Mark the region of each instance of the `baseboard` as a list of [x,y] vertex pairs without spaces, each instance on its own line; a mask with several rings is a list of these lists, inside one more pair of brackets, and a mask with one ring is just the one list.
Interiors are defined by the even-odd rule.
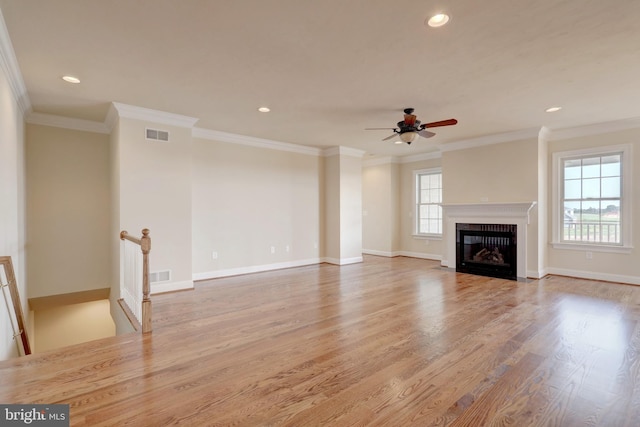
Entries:
[[636,285],[640,285],[640,276],[630,276],[614,274],[593,272],[549,267],[546,271],[548,274],[595,280],[597,280],[622,283]]
[[391,257],[404,256],[408,257],[440,261],[442,258],[442,256],[438,254],[433,254],[417,252],[403,251],[395,251],[391,252],[387,251],[383,251],[364,249],[361,251],[365,254],[378,256]]
[[155,294],[184,290],[193,289],[194,285],[192,280],[187,280],[189,281],[173,282],[161,283],[151,284],[151,288],[150,290],[152,295]]
[[383,251],[368,249],[363,249],[362,252],[364,254],[378,256],[389,257],[393,257],[398,256],[395,252]]
[[415,258],[426,259],[431,260],[442,261],[442,255],[438,254],[433,254],[417,252],[403,251],[399,251],[395,253],[399,256],[403,256]]
[[345,265],[364,262],[363,261],[363,257],[361,255],[360,257],[344,258],[337,259],[335,258],[326,257],[322,259],[322,262],[325,262],[330,264],[339,265]]
[[193,274],[193,280],[196,281],[213,279],[217,278],[233,276],[254,273],[263,272],[288,268],[298,267],[316,264],[323,262],[320,258],[313,258],[315,259],[310,259],[277,263],[228,269],[218,270]]
[[538,279],[542,278],[549,274],[546,269],[543,269],[538,271],[536,270],[529,270],[526,272],[527,276],[527,278]]

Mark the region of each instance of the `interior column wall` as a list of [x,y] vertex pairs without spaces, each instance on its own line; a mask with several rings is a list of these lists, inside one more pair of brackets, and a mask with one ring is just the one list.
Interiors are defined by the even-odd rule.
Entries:
[[[133,236],[140,237],[142,229],[149,228],[152,244],[150,255],[150,272],[170,270],[171,274],[170,281],[150,284],[152,293],[193,287],[192,274],[192,224],[191,213],[192,191],[192,140],[190,128],[162,124],[126,117],[120,117],[116,129],[116,147],[112,148],[118,164],[113,170],[118,173],[117,177],[119,192],[117,196],[118,214],[117,229],[128,231]],[[170,135],[170,142],[146,140],[146,128],[168,131]]]
[[362,261],[362,153],[337,147],[337,149],[331,149],[325,158],[325,165],[324,172],[325,178],[325,233],[326,251],[325,258],[328,262],[340,265]]

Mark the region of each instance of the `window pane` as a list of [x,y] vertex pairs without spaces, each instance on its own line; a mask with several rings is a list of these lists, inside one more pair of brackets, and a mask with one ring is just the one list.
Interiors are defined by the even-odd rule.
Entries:
[[565,199],[581,199],[581,180],[569,180],[565,181],[564,196]]
[[565,202],[564,213],[564,222],[575,222],[580,220],[580,202]]
[[608,156],[602,157],[602,176],[620,176],[621,169],[620,165],[621,159],[621,155],[614,155],[612,156]]
[[430,190],[430,202],[433,203],[439,203],[441,202],[440,197],[441,199],[441,190],[439,189],[434,189]]
[[417,193],[417,210],[416,227],[418,233],[433,234],[442,234],[442,211],[440,206],[435,204],[442,202],[442,178],[441,173],[426,173],[417,175],[416,184],[418,186]]
[[602,178],[602,192],[601,196],[604,198],[619,198],[621,193],[620,192],[621,188],[620,183],[620,177],[609,177],[607,178]]
[[589,198],[600,198],[600,178],[592,178],[590,179],[582,179],[583,186],[582,184],[582,199]]
[[564,179],[572,179],[581,178],[581,160],[566,160],[564,163]]
[[431,186],[437,188],[442,188],[441,180],[442,176],[441,174],[435,174],[431,175]]
[[620,200],[614,201],[604,201],[602,204],[602,211],[603,221],[607,221],[614,222],[619,221],[620,217]]
[[589,158],[583,159],[582,178],[591,178],[600,176],[600,157],[596,157],[594,158]]
[[579,159],[562,159],[558,166],[563,167],[564,179],[564,191],[561,202],[564,210],[562,214],[562,233],[561,240],[591,243],[621,244],[623,240],[621,233],[621,202],[623,184],[622,179],[622,169],[623,153],[614,153],[600,156],[589,155]]

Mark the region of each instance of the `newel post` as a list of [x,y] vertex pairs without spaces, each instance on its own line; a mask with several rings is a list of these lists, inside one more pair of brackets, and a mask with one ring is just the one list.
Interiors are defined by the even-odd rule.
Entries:
[[151,326],[152,322],[152,307],[150,297],[149,268],[149,254],[151,247],[151,240],[149,236],[149,229],[145,228],[142,232],[141,244],[140,244],[143,256],[143,290],[142,313],[142,332],[145,333],[151,332],[152,328]]

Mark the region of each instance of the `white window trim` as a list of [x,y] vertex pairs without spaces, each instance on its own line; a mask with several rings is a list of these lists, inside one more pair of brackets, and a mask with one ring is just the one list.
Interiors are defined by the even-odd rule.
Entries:
[[[566,249],[584,251],[619,253],[630,253],[633,248],[632,244],[632,219],[631,215],[632,197],[632,173],[631,169],[632,157],[632,145],[627,143],[622,145],[613,145],[593,148],[559,152],[552,153],[552,239],[551,244],[554,249]],[[563,242],[561,238],[564,210],[560,208],[560,198],[563,193],[563,179],[561,167],[561,163],[564,158],[573,157],[605,155],[614,152],[622,152],[622,179],[621,212],[622,217],[621,228],[621,245],[615,245],[600,243],[589,243],[579,242],[575,243]]]
[[[436,174],[434,173],[442,174],[442,167],[435,167],[437,168],[432,168],[416,170],[413,171],[413,201],[412,199],[413,225],[412,236],[417,239],[442,240],[443,233],[418,233],[418,226],[419,216],[417,194],[418,190],[417,179],[418,175],[425,174]],[[441,229],[445,229],[443,224]],[[441,220],[444,222],[444,218]]]

